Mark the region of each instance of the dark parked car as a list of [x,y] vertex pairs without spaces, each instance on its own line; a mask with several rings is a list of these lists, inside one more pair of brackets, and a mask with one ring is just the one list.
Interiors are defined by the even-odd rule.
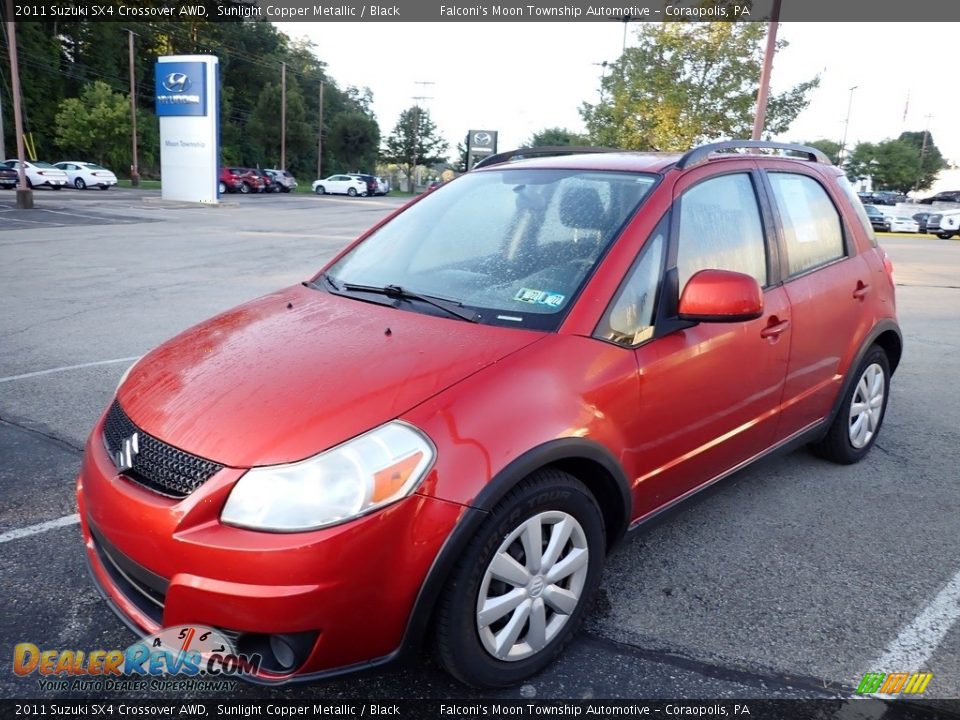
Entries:
[[261,179],[263,186],[260,192],[271,193],[281,192],[280,186],[275,180],[274,176],[265,170],[261,169],[251,169],[245,169],[248,173],[252,173]]
[[367,195],[371,197],[380,193],[380,186],[376,177],[368,174],[350,173],[350,177],[358,178],[364,181],[367,186]]
[[935,202],[951,202],[960,203],[960,191],[942,191],[944,192],[939,192],[928,198],[921,199],[919,202],[922,204],[931,204]]
[[865,204],[863,206],[874,230],[877,230],[887,232],[890,230],[891,222],[889,217],[880,212],[876,207],[870,204]]
[[[809,443],[820,457],[848,466],[865,458],[878,438],[901,351],[892,264],[876,239],[847,180],[819,149],[732,140],[678,153],[601,152],[557,157],[494,155],[438,192],[423,194],[344,249],[312,277],[204,321],[142,356],[125,374],[91,430],[76,485],[83,551],[95,580],[115,612],[144,634],[203,623],[217,633],[217,654],[234,643],[261,658],[249,672],[261,684],[317,679],[409,657],[428,636],[449,673],[470,685],[500,687],[523,681],[546,667],[567,645],[593,604],[609,549],[662,511],[776,451]],[[872,468],[830,477],[854,504],[862,500]],[[774,520],[785,548],[804,535],[803,519],[787,508]],[[649,564],[684,562],[668,547],[646,547]],[[805,158],[723,152],[742,148],[789,150]],[[748,495],[733,522],[749,522],[759,508]]]
[[907,196],[901,193],[892,191],[878,191],[873,193],[875,199],[874,200],[873,204],[878,204],[890,206],[893,206],[899,203],[909,202]]
[[7,189],[11,189],[15,188],[19,180],[19,175],[17,170],[6,166],[0,165],[0,187]]

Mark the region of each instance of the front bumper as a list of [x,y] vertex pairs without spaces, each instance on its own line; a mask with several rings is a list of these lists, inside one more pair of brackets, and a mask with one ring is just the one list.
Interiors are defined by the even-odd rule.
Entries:
[[131,626],[147,635],[174,625],[200,624],[222,629],[235,636],[311,632],[318,636],[300,666],[285,674],[267,673],[252,679],[280,683],[306,675],[321,675],[391,657],[400,648],[420,588],[438,552],[465,509],[459,505],[415,494],[379,512],[333,527],[302,533],[265,533],[224,526],[219,521],[219,511],[243,469],[225,468],[186,498],[179,501],[156,494],[118,473],[102,445],[102,417],[87,443],[78,482],[78,504],[87,557],[94,579],[115,609]]

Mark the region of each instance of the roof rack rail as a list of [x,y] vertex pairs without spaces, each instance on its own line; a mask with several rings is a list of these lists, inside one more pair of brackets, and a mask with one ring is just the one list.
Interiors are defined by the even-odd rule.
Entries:
[[683,170],[707,162],[712,154],[725,150],[749,148],[782,150],[805,155],[807,160],[818,163],[831,164],[830,160],[825,153],[816,148],[800,145],[758,140],[730,140],[703,145],[693,149],[684,154],[676,164],[677,169]]
[[577,154],[588,154],[618,152],[624,151],[612,148],[581,146],[542,146],[521,148],[489,156],[477,162],[472,169],[491,166],[517,160],[529,158],[559,156]]

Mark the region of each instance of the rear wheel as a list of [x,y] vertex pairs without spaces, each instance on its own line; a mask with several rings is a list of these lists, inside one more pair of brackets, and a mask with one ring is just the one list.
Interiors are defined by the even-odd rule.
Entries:
[[857,368],[855,382],[847,389],[838,412],[825,437],[811,446],[816,455],[840,464],[852,464],[860,461],[874,444],[882,424],[889,394],[890,367],[886,352],[878,346],[872,346]]
[[352,188],[348,188],[347,194],[351,197],[355,197],[357,194],[357,192],[355,188],[351,187]]
[[57,191],[61,190],[63,186],[59,185],[53,185],[52,184],[51,189]]
[[218,183],[218,191],[221,195],[226,193],[227,191],[227,187],[225,183],[221,181],[219,182]]
[[240,187],[240,192],[243,194],[248,194],[250,193],[252,188],[251,187],[249,183],[245,182],[243,182]]
[[449,672],[463,682],[480,687],[510,686],[536,673],[553,661],[574,635],[599,584],[606,549],[603,519],[594,497],[577,478],[557,470],[541,470],[511,491],[495,508],[467,548],[448,581],[438,607],[436,646],[441,662]]
[[77,177],[74,182],[75,187],[79,190],[83,190],[86,189],[86,185],[85,181],[81,178]]

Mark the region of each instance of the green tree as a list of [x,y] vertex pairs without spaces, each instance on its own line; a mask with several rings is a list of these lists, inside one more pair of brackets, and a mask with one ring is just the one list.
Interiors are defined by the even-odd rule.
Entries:
[[129,165],[131,153],[130,101],[128,96],[115,92],[104,82],[96,81],[85,89],[79,98],[69,98],[61,102],[56,118],[56,140],[62,151],[93,159],[98,163],[117,168],[125,168]]
[[840,143],[829,139],[821,139],[817,140],[798,143],[800,144],[815,148],[820,150],[825,153],[834,165],[840,165],[840,160],[839,155],[841,147]]
[[448,144],[438,133],[435,123],[431,119],[428,110],[415,106],[403,111],[392,133],[385,141],[383,153],[384,160],[401,166],[407,174],[409,191],[414,192],[414,173],[418,164],[428,166],[440,162],[444,162]]
[[915,187],[920,167],[920,149],[909,142],[901,140],[887,140],[879,143],[859,143],[847,159],[844,169],[847,175],[853,180],[859,180],[871,177],[874,189],[907,192]]
[[[597,104],[583,103],[580,110],[592,142],[599,145],[632,149],[683,150],[708,140],[751,136],[762,61],[763,23],[743,22],[666,22],[661,24],[643,24],[637,32],[637,44],[627,49],[602,81],[602,99]],[[780,93],[771,93],[767,108],[765,132],[769,135],[781,134],[808,104],[807,93],[819,85],[819,76]],[[780,40],[778,48],[787,44]]]
[[369,172],[375,169],[380,139],[379,127],[369,115],[359,111],[349,111],[338,114],[331,124],[328,139],[331,154],[335,159],[336,167],[342,168],[346,171]]
[[904,131],[897,139],[914,147],[918,153],[917,168],[917,176],[913,188],[917,190],[927,189],[931,186],[940,170],[947,168],[948,164],[935,144],[932,135],[926,131]]
[[526,143],[527,147],[575,146],[581,146],[589,144],[589,140],[586,136],[578,134],[564,128],[556,127],[551,127],[535,132]]

